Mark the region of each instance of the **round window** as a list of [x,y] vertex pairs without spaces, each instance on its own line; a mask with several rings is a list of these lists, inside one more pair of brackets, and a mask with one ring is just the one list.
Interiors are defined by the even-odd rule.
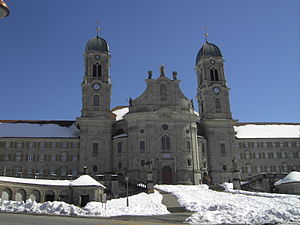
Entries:
[[140,129],[140,133],[143,134],[144,133],[144,129]]
[[162,127],[163,130],[167,130],[168,129],[168,125],[167,124],[163,124]]

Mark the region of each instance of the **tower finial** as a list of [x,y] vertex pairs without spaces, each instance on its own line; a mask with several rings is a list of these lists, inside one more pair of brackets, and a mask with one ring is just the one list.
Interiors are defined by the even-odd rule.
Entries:
[[97,37],[99,37],[100,27],[99,26],[100,24],[99,19],[96,23],[97,25],[96,29]]
[[206,42],[208,42],[208,36],[207,27],[206,26],[204,27],[205,33],[206,34],[204,34]]

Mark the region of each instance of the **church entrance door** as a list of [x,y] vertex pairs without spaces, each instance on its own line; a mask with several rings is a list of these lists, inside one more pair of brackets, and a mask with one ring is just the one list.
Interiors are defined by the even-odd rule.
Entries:
[[162,183],[165,184],[172,184],[172,170],[170,166],[164,166],[162,169]]

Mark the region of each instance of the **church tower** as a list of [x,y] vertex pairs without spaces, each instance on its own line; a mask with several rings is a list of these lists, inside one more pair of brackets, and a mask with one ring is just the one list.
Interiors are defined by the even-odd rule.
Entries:
[[80,150],[81,148],[80,158],[79,171],[83,172],[84,168],[86,168],[88,174],[97,174],[111,171],[111,144],[112,114],[110,110],[111,92],[112,84],[111,86],[109,69],[110,63],[110,54],[108,45],[106,41],[98,35],[99,28],[97,28],[97,36],[91,39],[87,42],[84,54],[85,68],[83,81],[81,85],[82,89],[82,108],[81,117],[77,118],[77,121],[81,131],[80,142]]
[[232,173],[234,169],[233,167],[234,153],[234,130],[233,126],[237,121],[233,120],[230,109],[229,96],[229,89],[226,82],[224,70],[224,60],[220,50],[216,45],[209,43],[206,38],[206,41],[198,53],[196,60],[196,69],[198,84],[197,93],[197,97],[199,109],[200,123],[200,127],[203,136],[205,136],[207,140],[207,144],[208,166],[210,175],[214,183],[219,183],[233,179]]

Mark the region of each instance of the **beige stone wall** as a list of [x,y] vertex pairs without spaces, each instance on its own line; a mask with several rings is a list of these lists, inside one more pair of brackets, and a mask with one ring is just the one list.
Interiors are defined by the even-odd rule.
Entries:
[[237,142],[235,155],[238,160],[241,171],[242,178],[246,178],[252,176],[262,173],[282,173],[286,174],[293,170],[300,171],[300,140],[297,138],[273,138],[271,139],[236,139],[236,143]]
[[78,167],[80,155],[79,146],[79,138],[0,138],[0,174],[7,176],[30,177],[30,178],[37,177],[42,178],[46,177],[67,178],[69,175],[78,176]]

